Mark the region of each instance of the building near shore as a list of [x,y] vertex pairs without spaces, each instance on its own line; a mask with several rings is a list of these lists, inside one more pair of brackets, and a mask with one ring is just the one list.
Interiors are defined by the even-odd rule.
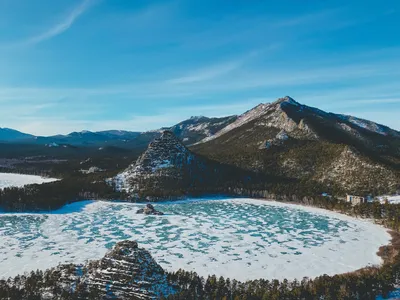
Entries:
[[347,195],[346,200],[346,201],[351,203],[352,205],[356,205],[367,202],[366,198],[364,197],[352,195]]

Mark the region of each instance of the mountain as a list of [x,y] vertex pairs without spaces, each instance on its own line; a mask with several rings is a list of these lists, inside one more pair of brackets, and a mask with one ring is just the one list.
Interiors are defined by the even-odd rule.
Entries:
[[124,241],[116,244],[102,259],[89,262],[83,265],[68,264],[59,266],[42,272],[33,272],[27,276],[18,276],[7,284],[4,280],[3,291],[7,285],[7,288],[14,291],[19,289],[20,293],[16,295],[11,293],[5,299],[138,299],[145,300],[156,299],[176,293],[178,285],[169,281],[166,272],[156,262],[148,251],[143,248],[139,248],[136,241]]
[[113,130],[93,132],[89,131],[73,132],[66,135],[56,135],[47,137],[35,136],[23,133],[10,129],[0,129],[0,141],[10,143],[48,145],[54,147],[61,145],[84,146],[100,147],[111,146],[130,149],[145,149],[150,142],[154,139],[161,136],[162,132],[166,130],[172,131],[176,135],[186,144],[190,144],[195,143],[207,137],[209,137],[235,120],[237,116],[232,116],[220,118],[209,118],[201,116],[202,117],[192,117],[171,127],[167,127],[156,130],[145,132],[135,132],[120,130]]
[[168,128],[164,128],[164,130],[168,130],[174,133],[184,144],[189,145],[200,141],[206,138],[209,138],[236,120],[238,116],[231,116],[219,118],[210,118],[202,116],[196,116],[181,122],[173,126]]
[[37,137],[35,142],[41,144],[67,144],[77,146],[93,146],[97,147],[108,146],[115,146],[119,143],[123,144],[124,143],[137,137],[141,133],[136,132],[113,130],[108,131],[104,131],[96,132],[87,131],[75,132],[65,135],[58,135],[47,137]]
[[241,168],[260,172],[265,174],[285,176],[305,181],[315,181],[344,192],[371,193],[381,191],[394,191],[400,184],[400,133],[383,125],[354,117],[325,112],[319,109],[303,105],[288,97],[283,97],[272,103],[261,104],[239,116],[236,120],[213,135],[202,140],[190,149],[195,152],[226,164],[230,164]]
[[164,131],[161,136],[150,143],[146,151],[132,164],[125,170],[113,178],[108,181],[115,185],[116,190],[123,191],[132,196],[142,198],[146,196],[157,197],[182,196],[189,193],[193,194],[198,193],[216,192],[222,190],[227,187],[233,182],[237,181],[241,182],[252,175],[256,177],[251,171],[243,171],[235,167],[225,165],[202,156],[193,153],[170,131]]
[[0,141],[14,141],[24,139],[30,139],[34,137],[34,136],[29,134],[23,133],[19,131],[13,129],[5,128],[0,128]]

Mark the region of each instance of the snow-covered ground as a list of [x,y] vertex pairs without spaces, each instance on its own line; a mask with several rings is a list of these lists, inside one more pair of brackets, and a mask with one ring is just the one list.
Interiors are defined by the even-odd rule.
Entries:
[[0,173],[0,189],[2,189],[8,187],[21,187],[25,185],[32,184],[40,184],[56,181],[59,179],[51,178],[47,178],[39,176],[31,175],[20,174],[10,173]]
[[389,243],[390,237],[386,230],[370,222],[319,209],[251,199],[197,200],[172,202],[155,205],[157,209],[167,214],[163,216],[151,216],[137,215],[136,210],[144,205],[91,201],[72,204],[50,214],[0,214],[0,279],[39,268],[43,269],[67,262],[81,263],[87,260],[101,258],[116,242],[128,239],[137,240],[140,246],[149,250],[158,263],[167,270],[194,270],[201,275],[215,274],[240,280],[263,278],[270,279],[300,279],[304,276],[312,277],[324,274],[330,275],[352,271],[371,264],[380,264],[381,260],[376,254],[380,246]]
[[381,203],[383,203],[387,200],[390,204],[399,204],[400,202],[400,195],[386,195],[382,196],[379,196],[378,198]]

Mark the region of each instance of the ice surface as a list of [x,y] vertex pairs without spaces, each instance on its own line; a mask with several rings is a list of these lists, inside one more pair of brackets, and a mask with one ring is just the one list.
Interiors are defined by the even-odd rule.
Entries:
[[389,293],[388,298],[384,298],[381,296],[376,297],[376,300],[396,300],[400,299],[400,289],[397,289],[393,291],[394,292]]
[[0,173],[0,189],[2,189],[8,187],[21,187],[25,185],[32,184],[40,184],[56,181],[59,179],[40,177],[42,176],[28,175],[23,174],[7,173]]
[[89,201],[71,204],[49,214],[0,214],[0,279],[36,269],[43,269],[67,262],[81,263],[90,259],[99,259],[118,241],[129,239],[138,241],[140,246],[149,250],[158,263],[168,270],[194,270],[201,275],[213,274],[242,280],[263,278],[292,279],[307,276],[312,277],[324,274],[331,275],[355,270],[370,264],[380,264],[381,260],[376,254],[380,245],[388,244],[390,236],[383,228],[366,221],[318,209],[259,200],[245,199],[196,199],[191,201],[169,202],[155,205],[157,209],[167,214],[163,216],[148,216],[136,214],[136,210],[144,205],[137,204],[96,201]]

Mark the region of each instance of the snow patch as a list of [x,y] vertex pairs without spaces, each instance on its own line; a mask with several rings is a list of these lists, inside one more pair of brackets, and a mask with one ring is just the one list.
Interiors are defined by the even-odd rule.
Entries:
[[379,196],[377,197],[381,203],[385,203],[387,200],[389,204],[400,204],[400,195],[382,195],[384,196]]
[[22,174],[8,173],[0,173],[0,189],[6,188],[9,187],[22,187],[26,185],[33,184],[38,184],[47,183],[57,181],[60,179],[41,177],[43,176],[29,175]]

